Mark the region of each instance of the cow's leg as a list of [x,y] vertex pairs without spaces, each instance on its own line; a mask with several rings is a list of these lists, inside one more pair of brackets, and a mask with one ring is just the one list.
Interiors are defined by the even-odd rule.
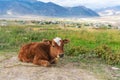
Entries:
[[18,59],[23,62],[28,62],[26,63],[33,62],[31,60],[23,57],[23,58]]
[[49,61],[40,59],[38,56],[35,56],[33,62],[34,64],[44,66],[46,67],[51,65],[50,64]]
[[55,58],[51,60],[50,63],[52,64],[56,64],[58,62],[58,58]]
[[25,56],[23,56],[19,55],[18,57],[20,61],[30,63],[28,62],[32,62],[32,59],[29,59]]

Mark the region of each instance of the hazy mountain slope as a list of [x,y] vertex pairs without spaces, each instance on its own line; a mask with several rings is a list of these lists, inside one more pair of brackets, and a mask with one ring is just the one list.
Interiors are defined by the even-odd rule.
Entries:
[[35,15],[48,16],[63,17],[71,17],[69,16],[74,17],[78,16],[81,17],[89,17],[98,16],[98,14],[92,10],[82,6],[74,7],[66,8],[58,5],[51,2],[46,3],[35,0],[0,0],[0,15]]
[[112,6],[114,7],[110,7],[99,9],[96,10],[99,14],[105,16],[116,15],[120,15],[120,6]]
[[69,10],[70,15],[73,16],[82,16],[86,17],[89,16],[87,17],[92,16],[99,16],[97,13],[90,9],[83,6],[78,6],[76,7],[72,7],[68,8]]

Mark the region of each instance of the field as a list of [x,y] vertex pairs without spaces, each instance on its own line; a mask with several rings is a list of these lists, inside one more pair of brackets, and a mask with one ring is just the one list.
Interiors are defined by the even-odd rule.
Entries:
[[[5,26],[0,26],[0,55],[4,55],[7,56],[8,59],[10,57],[7,55],[11,55],[14,53],[16,56],[19,50],[22,45],[31,42],[38,42],[42,40],[43,39],[52,39],[56,37],[66,38],[70,40],[70,43],[65,46],[65,51],[66,57],[64,58],[62,63],[64,64],[69,63],[74,63],[75,66],[79,67],[79,68],[93,73],[98,79],[99,80],[119,80],[120,76],[120,52],[120,31],[116,29],[97,29],[79,28],[71,27],[67,25],[65,27],[61,27],[61,24],[44,24],[30,23],[26,25],[27,24],[20,24],[24,22],[19,22],[19,24],[14,21],[8,21],[9,25]],[[1,63],[3,59],[5,58],[1,59],[0,60]],[[113,69],[116,68],[118,69]]]

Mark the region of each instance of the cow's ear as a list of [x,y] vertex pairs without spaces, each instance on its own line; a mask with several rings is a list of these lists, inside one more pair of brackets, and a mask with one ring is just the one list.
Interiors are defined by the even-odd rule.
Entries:
[[53,41],[49,40],[46,42],[51,45],[53,43],[51,42]]
[[63,41],[65,44],[70,42],[70,40],[66,39],[63,40]]
[[48,42],[50,40],[46,39],[43,39],[42,42]]
[[48,45],[53,43],[52,42],[51,40],[43,39],[42,42],[44,42]]

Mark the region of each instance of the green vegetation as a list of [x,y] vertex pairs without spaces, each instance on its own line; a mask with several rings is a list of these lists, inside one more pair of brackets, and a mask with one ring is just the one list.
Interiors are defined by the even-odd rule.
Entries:
[[111,64],[120,64],[120,45],[120,31],[116,30],[104,30],[82,29],[78,29],[76,30],[73,28],[68,29],[70,28],[61,29],[58,24],[57,26],[55,23],[55,25],[51,24],[53,25],[34,25],[10,26],[4,26],[0,27],[0,51],[18,51],[21,45],[25,44],[26,43],[40,41],[43,39],[53,39],[53,38],[58,36],[63,38],[67,38],[71,41],[70,42],[65,48],[67,50],[65,50],[67,55],[72,56],[93,57],[98,57],[104,60],[106,60],[106,63]]
[[[52,39],[58,36],[59,37],[64,38],[62,39],[66,38],[70,40],[70,43],[66,45],[65,46],[65,54],[67,55],[65,58],[64,63],[65,61],[72,62],[76,63],[74,62],[80,63],[80,67],[78,63],[77,65],[82,69],[86,69],[96,74],[101,80],[101,78],[104,80],[119,80],[120,76],[114,77],[114,75],[120,74],[120,70],[111,72],[111,67],[109,70],[109,67],[115,66],[120,67],[120,32],[119,30],[111,29],[101,29],[95,30],[97,29],[92,29],[78,28],[70,27],[70,25],[64,26],[66,27],[61,27],[61,25],[57,24],[46,24],[24,25],[26,24],[20,25],[11,25],[11,24],[8,26],[0,26],[0,56],[3,55],[7,55],[7,51],[8,52],[12,54],[14,51],[16,55],[22,45],[31,42],[38,42],[42,40],[43,39]],[[108,65],[109,64],[111,65]]]

